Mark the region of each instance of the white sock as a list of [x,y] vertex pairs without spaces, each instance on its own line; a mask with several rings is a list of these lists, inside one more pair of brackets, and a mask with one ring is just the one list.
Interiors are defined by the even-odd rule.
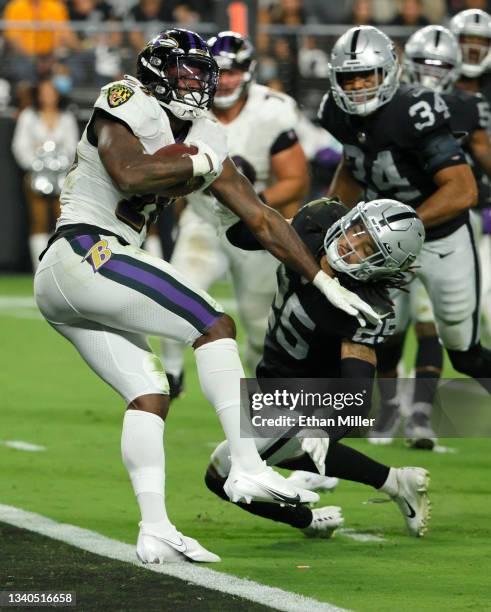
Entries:
[[30,235],[29,240],[29,247],[33,272],[35,272],[39,264],[39,256],[43,251],[46,247],[49,238],[47,233],[38,233]]
[[387,478],[385,482],[379,490],[389,495],[389,496],[393,496],[397,494],[399,490],[399,487],[397,479],[397,468],[391,467]]
[[232,465],[238,465],[240,469],[252,473],[258,473],[264,469],[264,465],[258,453],[253,438],[240,438],[240,379],[245,377],[239,355],[236,341],[229,338],[216,340],[201,346],[195,350],[195,356],[201,388],[208,401],[214,406],[229,444]]
[[121,451],[124,464],[128,471],[139,506],[143,523],[150,524],[165,531],[173,528],[168,518],[165,506],[164,491],[165,474],[164,467],[164,447],[163,443],[164,421],[157,415],[139,410],[128,409],[125,413],[121,441]]
[[162,362],[163,362],[166,372],[176,377],[177,377],[184,371],[184,353],[186,346],[184,343],[167,338],[161,341]]
[[151,255],[163,259],[164,256],[159,236],[154,235],[150,235],[145,238],[144,250],[148,252]]

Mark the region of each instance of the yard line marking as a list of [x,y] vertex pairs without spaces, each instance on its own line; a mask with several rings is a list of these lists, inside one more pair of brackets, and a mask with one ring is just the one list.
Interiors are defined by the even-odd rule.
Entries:
[[47,450],[45,446],[38,445],[23,441],[17,440],[4,440],[0,441],[3,445],[13,449],[31,452],[38,452]]
[[363,542],[381,542],[388,541],[384,538],[373,534],[358,532],[355,529],[344,528],[336,530],[336,536],[338,535],[352,539],[356,541]]
[[147,570],[171,576],[209,589],[236,596],[285,612],[297,612],[305,610],[312,612],[350,612],[326,602],[322,602],[285,590],[260,584],[253,581],[213,570],[190,563],[178,563],[163,565],[145,565],[137,561],[134,546],[104,536],[99,533],[68,524],[63,524],[38,514],[25,511],[12,506],[0,504],[0,521],[64,542],[82,550],[135,565]]

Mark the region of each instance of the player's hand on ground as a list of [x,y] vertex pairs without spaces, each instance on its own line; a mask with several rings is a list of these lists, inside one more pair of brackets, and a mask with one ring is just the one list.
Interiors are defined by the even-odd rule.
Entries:
[[358,319],[360,326],[365,327],[367,322],[373,325],[377,325],[381,322],[381,318],[373,309],[373,308],[354,293],[343,287],[339,282],[337,278],[331,278],[324,271],[319,271],[312,282],[327,298],[334,306],[342,310],[348,314],[354,316]]

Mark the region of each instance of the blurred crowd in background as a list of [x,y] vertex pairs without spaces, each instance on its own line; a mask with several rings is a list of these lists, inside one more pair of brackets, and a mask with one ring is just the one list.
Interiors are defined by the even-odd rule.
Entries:
[[[80,130],[89,117],[91,108],[101,86],[134,71],[136,56],[146,42],[160,31],[173,25],[198,31],[206,38],[216,33],[219,27],[213,22],[217,0],[0,0],[0,117],[16,118],[17,122],[13,137],[12,152],[23,175],[23,192],[30,215],[30,241],[39,239],[39,245],[31,244],[31,252],[37,252],[53,226],[60,187],[57,182],[72,162]],[[333,42],[352,24],[379,25],[400,47],[416,29],[431,23],[446,25],[451,16],[466,8],[478,8],[490,12],[490,0],[258,0],[255,43],[258,59],[256,77],[259,82],[292,95],[303,112],[303,128],[299,127],[302,143],[311,162],[313,196],[320,194],[339,158],[340,150],[324,131],[312,124],[321,98],[328,88],[328,60]],[[46,207],[46,199],[52,200],[54,206]]]
[[[125,72],[132,72],[135,56],[147,40],[170,23],[196,30],[206,36],[215,33],[216,27],[213,22],[214,0],[0,0],[2,19],[0,46],[0,110],[13,104],[20,109],[30,104],[31,85],[50,77],[61,96],[70,95],[80,107],[90,106],[96,90],[106,82],[117,79]],[[453,14],[466,8],[491,9],[489,0],[299,0],[258,0],[258,29],[256,41],[258,56],[257,80],[293,95],[304,107],[315,109],[318,99],[302,99],[302,79],[326,79],[329,48],[345,27],[354,24],[382,25],[396,41],[403,42],[413,29],[432,23],[445,24]]]

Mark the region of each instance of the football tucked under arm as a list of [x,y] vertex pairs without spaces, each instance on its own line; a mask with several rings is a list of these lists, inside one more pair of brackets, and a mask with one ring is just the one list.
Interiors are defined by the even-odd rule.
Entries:
[[[204,185],[205,181],[204,176],[193,176],[193,177],[169,187],[162,195],[171,198],[173,198],[185,196],[199,189]],[[161,148],[154,153],[155,156],[166,157],[172,157],[176,155],[185,156],[197,155],[198,151],[198,147],[191,145],[190,146],[179,143],[175,143]]]

